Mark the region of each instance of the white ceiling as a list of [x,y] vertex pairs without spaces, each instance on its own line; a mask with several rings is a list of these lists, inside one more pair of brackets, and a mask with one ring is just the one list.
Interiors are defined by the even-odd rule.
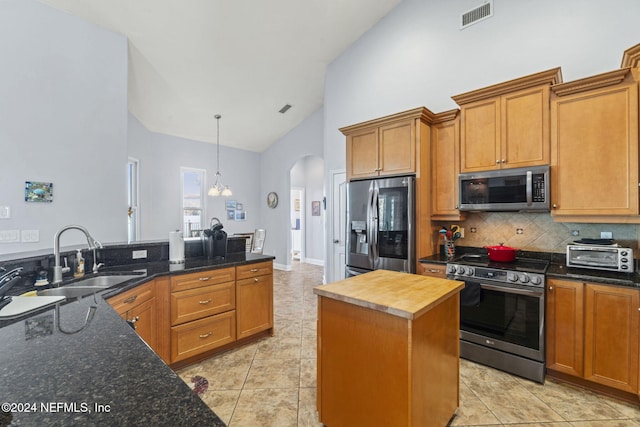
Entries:
[[[126,36],[129,41],[129,111],[151,131],[202,141],[215,142],[216,126],[214,115],[220,113],[220,144],[260,153],[322,106],[326,66],[402,0],[63,0],[39,0],[44,3]],[[293,107],[284,115],[278,112],[286,103]]]

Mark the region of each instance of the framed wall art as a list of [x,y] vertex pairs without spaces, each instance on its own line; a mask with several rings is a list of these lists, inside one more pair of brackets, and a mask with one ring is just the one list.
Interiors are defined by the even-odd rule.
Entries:
[[51,203],[53,200],[53,183],[45,182],[25,181],[25,202],[40,202]]

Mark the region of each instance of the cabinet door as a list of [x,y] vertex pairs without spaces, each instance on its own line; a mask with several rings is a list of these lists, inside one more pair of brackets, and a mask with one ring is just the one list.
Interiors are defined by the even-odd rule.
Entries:
[[638,390],[638,372],[639,354],[640,291],[636,289],[592,284],[587,284],[585,298],[585,343],[584,378],[591,381],[625,391],[637,394]]
[[347,136],[347,151],[346,155],[347,167],[347,179],[353,179],[378,176],[379,168],[378,131],[378,127],[367,129]]
[[240,339],[271,328],[273,327],[273,275],[269,274],[245,279],[237,280],[236,284],[237,306],[237,338]]
[[461,162],[461,172],[469,172],[499,169],[501,156],[500,151],[500,97],[466,104],[461,109],[461,146],[460,150]]
[[551,105],[551,128],[552,188],[553,216],[558,216],[638,215],[638,89],[636,84],[625,84],[573,94],[555,98]]
[[501,103],[501,124],[502,128],[501,137],[501,155],[500,160],[502,168],[514,168],[550,164],[550,150],[549,129],[550,125],[549,110],[549,84],[539,87],[533,88],[512,93],[502,96]]
[[134,324],[135,329],[139,336],[156,352],[157,347],[157,333],[158,335],[157,324],[156,299],[152,298],[132,308],[121,316]]
[[584,344],[583,340],[584,332],[584,284],[580,282],[565,281],[549,279],[547,284],[546,305],[546,344],[547,368],[560,372],[579,377],[583,376],[583,352]]
[[432,277],[442,278],[446,278],[446,264],[431,263],[427,263],[421,262],[419,265],[419,274]]
[[460,213],[458,209],[458,185],[459,163],[459,120],[453,120],[432,125],[432,171],[431,175],[432,183],[432,211],[431,215],[432,219],[439,219],[443,220],[460,218]]
[[395,175],[411,173],[415,173],[416,169],[416,146],[415,127],[412,120],[408,120],[379,127],[379,135],[380,139],[379,148],[379,165],[380,175]]

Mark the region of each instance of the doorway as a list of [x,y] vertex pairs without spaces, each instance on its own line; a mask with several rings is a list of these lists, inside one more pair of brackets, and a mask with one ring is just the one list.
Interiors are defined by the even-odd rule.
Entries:
[[291,259],[294,260],[300,261],[304,260],[304,248],[305,246],[304,241],[305,234],[304,232],[305,226],[304,222],[305,216],[304,208],[305,204],[304,198],[305,194],[305,189],[302,187],[292,187],[291,192],[291,206],[290,210],[291,226]]

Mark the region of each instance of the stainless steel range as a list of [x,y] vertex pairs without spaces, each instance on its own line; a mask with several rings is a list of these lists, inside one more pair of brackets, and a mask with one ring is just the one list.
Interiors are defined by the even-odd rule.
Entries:
[[447,264],[447,278],[466,282],[460,297],[460,354],[463,358],[490,366],[542,383],[544,382],[545,372],[544,300],[545,274],[548,267],[548,261],[535,259],[517,258],[513,263],[491,262],[486,255],[467,254]]

